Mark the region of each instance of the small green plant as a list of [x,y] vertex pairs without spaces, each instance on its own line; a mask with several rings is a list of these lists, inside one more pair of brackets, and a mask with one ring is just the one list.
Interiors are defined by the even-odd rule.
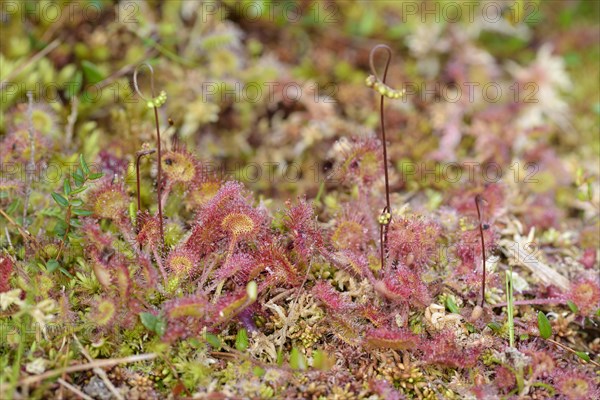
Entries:
[[164,318],[160,317],[148,312],[141,312],[140,315],[140,319],[143,325],[149,330],[154,332],[160,337],[165,334],[166,326],[166,322]]
[[245,351],[248,347],[249,346],[247,330],[244,328],[240,328],[242,329],[239,329],[236,335],[235,346],[237,350],[241,351]]
[[506,279],[505,284],[507,303],[507,320],[509,335],[509,341],[510,347],[514,347],[515,343],[514,315],[514,303],[513,290],[512,271],[511,267],[510,270],[506,272]]
[[86,209],[84,199],[80,196],[88,187],[90,182],[100,179],[104,174],[100,172],[92,172],[89,167],[82,154],[79,154],[79,166],[71,176],[67,176],[64,180],[62,193],[54,192],[51,195],[55,202],[60,208],[62,212],[56,215],[59,219],[54,227],[54,234],[59,237],[61,242],[57,251],[50,259],[46,261],[46,265],[48,272],[53,272],[60,267],[60,259],[67,245],[73,240],[79,239],[74,230],[82,226],[78,218],[92,215],[91,211]]

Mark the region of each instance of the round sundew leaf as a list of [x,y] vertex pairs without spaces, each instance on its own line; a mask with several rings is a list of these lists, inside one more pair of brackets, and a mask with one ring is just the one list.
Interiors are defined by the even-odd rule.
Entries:
[[60,265],[57,260],[53,259],[51,259],[46,263],[46,267],[48,272],[53,272],[58,269]]

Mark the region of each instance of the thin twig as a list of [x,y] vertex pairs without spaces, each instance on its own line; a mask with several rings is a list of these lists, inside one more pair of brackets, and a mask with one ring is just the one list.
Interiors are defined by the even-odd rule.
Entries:
[[20,73],[30,65],[36,62],[45,56],[61,44],[61,41],[58,39],[56,39],[35,55],[18,67],[13,70],[0,84],[0,89],[3,89],[6,84],[10,82],[10,80]]
[[[109,379],[105,371],[98,367],[95,367],[93,370],[102,380],[108,388],[118,400],[124,400],[124,399],[120,392],[117,390]],[[90,362],[94,361],[85,348],[80,342],[74,333],[72,336],[80,348],[82,353],[86,359]]]
[[8,245],[10,249],[13,249],[12,240],[11,242],[10,234],[8,230],[8,226],[5,226],[5,237],[6,235]]
[[26,243],[31,243],[35,249],[42,251],[44,257],[47,257],[45,251],[41,245],[30,232],[25,229],[15,222],[4,210],[0,208],[0,213],[11,225],[15,226]]
[[76,387],[72,385],[67,382],[62,378],[60,378],[56,381],[60,384],[81,398],[85,400],[94,400],[93,398],[87,395],[80,390]]
[[[581,358],[577,352],[569,347],[564,345],[563,344],[552,339],[548,339],[545,340],[551,343],[552,343],[561,348],[576,355],[580,358]],[[600,367],[599,363],[591,359],[590,358],[589,362],[594,365],[598,367]],[[586,360],[581,359],[585,362]]]
[[95,360],[87,364],[82,364],[74,365],[69,367],[52,370],[39,375],[30,376],[22,379],[18,382],[18,385],[30,385],[61,374],[64,373],[71,374],[69,373],[91,370],[95,368],[112,367],[116,365],[151,360],[157,357],[157,354],[153,353],[146,353],[122,358],[112,359],[105,359]]
[[77,119],[78,113],[78,108],[79,102],[78,97],[74,95],[71,101],[71,112],[67,120],[67,124],[65,130],[65,144],[68,148],[71,144],[74,133],[74,126]]
[[[566,300],[558,298],[549,298],[547,299],[537,299],[525,300],[513,301],[513,305],[517,306],[518,305],[536,305],[559,304],[566,304],[567,302]],[[492,305],[493,308],[499,308],[508,306],[506,302],[503,302]]]

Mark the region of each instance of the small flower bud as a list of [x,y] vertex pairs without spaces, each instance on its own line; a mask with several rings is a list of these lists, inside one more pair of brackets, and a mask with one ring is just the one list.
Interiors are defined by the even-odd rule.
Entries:
[[377,80],[375,76],[371,75],[370,75],[366,78],[365,82],[366,86],[371,87],[372,87],[376,84]]
[[247,285],[246,290],[249,300],[254,301],[257,299],[258,291],[257,283],[254,281],[250,281]]

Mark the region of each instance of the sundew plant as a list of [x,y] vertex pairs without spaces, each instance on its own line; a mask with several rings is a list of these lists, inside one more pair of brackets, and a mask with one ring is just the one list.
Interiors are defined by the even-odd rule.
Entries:
[[600,4],[596,1],[541,2],[536,0],[438,1],[308,1],[2,0],[0,8],[0,399],[591,399],[600,398],[600,24]]

